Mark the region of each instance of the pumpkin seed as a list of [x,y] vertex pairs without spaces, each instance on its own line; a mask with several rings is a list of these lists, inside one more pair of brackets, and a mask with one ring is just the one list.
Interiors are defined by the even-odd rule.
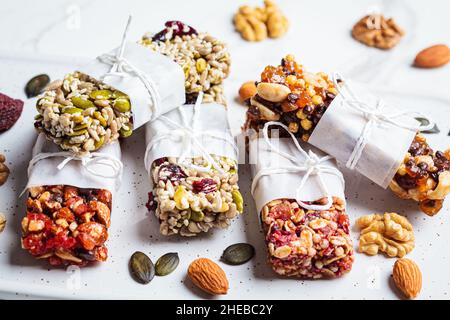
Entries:
[[179,260],[178,253],[167,253],[160,257],[157,261],[155,265],[155,271],[156,275],[161,276],[165,276],[173,272],[177,267],[179,263]]
[[100,148],[104,143],[104,136],[101,136],[97,142],[96,140],[94,144],[95,150],[96,150]]
[[95,106],[93,102],[89,100],[86,100],[80,97],[73,97],[72,96],[71,101],[74,105],[75,106],[82,109],[95,108]]
[[112,97],[113,96],[113,92],[109,90],[94,90],[96,91],[92,91],[89,96],[94,100],[99,100],[108,99]]
[[145,254],[141,252],[137,251],[130,257],[130,271],[134,279],[138,282],[144,284],[148,284],[153,278],[155,274],[155,268],[153,263],[149,257]]
[[200,222],[203,221],[203,220],[205,216],[203,212],[201,211],[196,211],[192,210],[191,216],[190,219],[196,222]]
[[222,255],[222,260],[227,263],[231,265],[239,265],[251,260],[255,253],[255,250],[253,246],[247,243],[238,243],[228,246],[224,251]]
[[[421,131],[422,133],[429,134],[435,134],[440,133],[440,130],[436,124],[434,124],[434,127],[428,130],[425,130]],[[427,119],[422,117],[416,117],[415,119],[420,122],[421,126],[428,126],[430,123],[431,122]]]
[[79,108],[71,107],[67,107],[69,108],[64,108],[62,111],[62,113],[66,113],[71,114],[79,113],[83,112],[83,110]]
[[112,97],[112,98],[116,99],[117,98],[128,98],[128,96],[124,93],[118,90],[117,90],[113,92]]
[[243,213],[244,208],[243,205],[243,198],[241,194],[238,190],[233,190],[232,193],[232,197],[233,201],[236,205],[236,207],[239,213]]
[[25,87],[25,92],[27,96],[27,98],[31,98],[36,96],[40,94],[50,81],[50,79],[48,75],[44,74],[41,74],[34,77],[28,81]]
[[130,103],[126,98],[117,98],[113,103],[113,108],[119,112],[125,113],[123,112],[128,112],[130,109],[131,108]]
[[131,129],[127,130],[126,130],[122,128],[119,131],[119,133],[122,138],[126,138],[130,136],[131,136],[132,132],[132,130]]

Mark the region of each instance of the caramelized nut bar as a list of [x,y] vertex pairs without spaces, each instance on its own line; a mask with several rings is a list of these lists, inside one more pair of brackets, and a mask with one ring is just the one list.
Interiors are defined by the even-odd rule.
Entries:
[[[343,200],[333,196],[333,205],[330,209],[323,211],[308,210],[301,208],[295,200],[281,199],[272,201],[262,208],[261,216],[268,249],[268,259],[274,271],[281,275],[315,279],[324,277],[329,278],[339,277],[350,271],[354,260],[352,242],[349,233],[349,221],[345,211],[345,206]],[[320,205],[326,198],[313,202]]]
[[201,157],[187,159],[181,164],[177,162],[177,158],[162,158],[153,162],[151,171],[154,187],[153,193],[149,193],[150,199],[148,205],[149,210],[154,210],[156,215],[160,222],[160,232],[164,235],[180,234],[182,236],[194,236],[202,232],[208,232],[212,227],[224,228],[229,227],[232,218],[243,212],[243,199],[239,190],[238,183],[237,162],[228,158],[211,155],[218,165],[224,170],[223,175],[213,168],[208,172],[200,172],[185,164],[192,163],[197,166],[206,166],[207,162]]
[[40,132],[45,133],[46,137],[58,145],[64,150],[70,151],[78,155],[83,155],[96,150],[109,143],[132,135],[133,123],[130,100],[127,95],[83,73],[76,72],[71,74],[67,74],[63,80],[57,80],[49,84],[46,90],[37,102],[36,107],[39,113],[35,118],[35,128]]
[[[267,66],[261,75],[261,81],[257,83],[257,93],[249,101],[245,129],[251,128],[259,131],[267,121],[279,121],[285,124],[293,134],[304,141],[308,141],[309,137],[337,94],[336,87],[326,74],[322,73],[315,74],[305,71],[303,67],[295,61],[291,54],[281,60],[280,66]],[[421,210],[430,215],[436,214],[441,208],[444,199],[450,192],[450,152],[433,151],[428,145],[423,135],[417,134],[410,147],[409,151],[389,187],[400,197],[406,199],[412,199],[419,202]],[[287,134],[282,131],[281,136]]]
[[46,186],[29,188],[29,195],[27,201],[27,215],[22,220],[22,247],[38,259],[47,259],[52,266],[67,265],[73,265],[84,266],[90,262],[99,261],[106,261],[108,252],[104,243],[107,239],[111,213],[112,195],[108,190],[100,189],[83,189],[71,186],[56,185],[58,186]]

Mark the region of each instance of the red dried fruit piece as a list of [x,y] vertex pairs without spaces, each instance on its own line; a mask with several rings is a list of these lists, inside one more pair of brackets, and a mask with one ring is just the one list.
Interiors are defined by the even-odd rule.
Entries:
[[99,201],[90,201],[89,204],[89,208],[96,213],[96,216],[97,220],[108,228],[109,228],[110,224],[110,211],[109,207],[105,204]]
[[80,242],[83,247],[87,250],[93,250],[96,246],[100,246],[106,241],[108,237],[107,230],[105,226],[99,223],[93,222],[87,222],[79,226],[77,230],[79,234],[77,238]]
[[102,247],[96,247],[94,250],[94,256],[96,261],[106,261],[108,256],[108,251],[106,247],[104,246],[100,246]]
[[98,191],[97,196],[97,200],[98,200],[104,203],[110,207],[111,207],[112,199],[112,194],[110,191],[103,189],[102,189]]
[[165,181],[169,180],[173,183],[178,181],[187,177],[186,173],[181,169],[181,167],[175,164],[165,164],[167,165],[162,165],[159,169],[159,179],[163,181]]
[[22,247],[27,250],[28,250],[31,255],[35,256],[39,256],[45,253],[46,253],[46,248],[45,244],[43,240],[43,234],[41,233],[39,234],[30,234],[22,239]]
[[291,206],[287,204],[283,203],[282,203],[273,207],[270,212],[274,219],[278,219],[287,220],[292,216],[292,213]]
[[217,190],[217,186],[216,182],[212,179],[208,178],[204,178],[204,179],[198,181],[194,181],[193,184],[193,188],[194,192],[199,193],[199,192],[208,193],[213,192]]
[[22,112],[23,108],[24,102],[18,99],[13,99],[1,93],[0,94],[0,132],[5,131],[11,128],[16,122],[19,118]]
[[152,37],[152,41],[161,42],[172,39],[175,36],[179,36],[197,34],[197,31],[193,28],[187,25],[180,21],[168,21],[164,24],[166,28],[156,34]]
[[28,225],[28,230],[26,230],[32,232],[34,231],[41,232],[45,231],[46,232],[50,231],[53,225],[53,223],[51,219],[46,215],[42,213],[27,213]]
[[75,238],[67,235],[67,233],[63,231],[64,232],[59,232],[56,236],[52,238],[47,240],[46,244],[46,248],[47,250],[56,249],[67,249],[67,250],[71,249],[75,246],[77,242]]
[[146,206],[149,212],[153,212],[156,211],[157,207],[157,201],[156,203],[155,198],[153,192],[149,192],[148,195],[148,200],[146,204]]

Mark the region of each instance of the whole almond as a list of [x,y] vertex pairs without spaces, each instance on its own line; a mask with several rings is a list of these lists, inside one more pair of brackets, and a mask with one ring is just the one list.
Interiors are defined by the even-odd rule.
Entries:
[[254,81],[249,81],[242,84],[242,85],[239,90],[239,95],[242,102],[243,102],[249,99],[255,95],[256,93],[256,86]]
[[407,298],[411,299],[416,297],[419,293],[422,287],[422,275],[420,270],[416,263],[409,259],[402,258],[397,260],[394,265],[393,270],[393,278],[394,282],[397,287]]
[[421,68],[434,68],[442,66],[446,64],[450,61],[450,50],[447,45],[442,44],[438,44],[425,49],[419,52],[416,57],[414,61],[414,66]]
[[209,259],[205,258],[200,258],[193,261],[190,265],[188,269],[188,275],[193,283],[198,287],[204,291],[208,293],[213,295],[222,294],[226,294],[228,290],[229,286],[228,280],[224,271],[215,263]]

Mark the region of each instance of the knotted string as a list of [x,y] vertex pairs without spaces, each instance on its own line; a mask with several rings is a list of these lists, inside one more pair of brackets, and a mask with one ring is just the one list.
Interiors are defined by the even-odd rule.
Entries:
[[[213,166],[220,174],[224,173],[223,169],[220,166],[212,157],[208,151],[203,145],[199,138],[207,137],[220,140],[230,145],[237,154],[237,147],[233,139],[214,130],[202,130],[198,128],[198,119],[200,115],[200,107],[203,97],[203,92],[200,92],[195,102],[192,120],[188,123],[183,106],[178,108],[181,116],[182,124],[180,124],[164,116],[161,116],[157,119],[164,122],[173,128],[173,129],[163,134],[157,135],[151,140],[147,146],[144,160],[147,172],[150,171],[151,165],[148,160],[149,154],[152,148],[158,143],[163,140],[182,141],[182,153],[178,158],[178,163],[182,164],[195,170],[202,172],[209,172]],[[191,163],[184,163],[194,147],[196,148],[207,162],[207,166],[198,166]]]
[[161,102],[161,98],[158,91],[155,83],[149,75],[143,72],[136,67],[129,61],[123,57],[128,32],[132,18],[130,15],[124,32],[122,36],[122,42],[115,55],[111,54],[104,54],[96,58],[100,61],[111,66],[109,71],[99,78],[102,82],[106,77],[113,76],[119,77],[136,76],[140,80],[145,87],[149,95],[152,102],[150,107],[152,112],[152,119],[154,119],[156,115]]
[[[333,158],[330,156],[319,157],[314,153],[310,149],[308,153],[301,147],[298,141],[285,125],[279,122],[270,121],[265,124],[263,130],[263,137],[270,150],[271,151],[291,161],[294,165],[285,165],[277,167],[270,167],[261,169],[254,177],[251,188],[252,195],[254,195],[257,185],[260,179],[265,176],[269,176],[274,174],[295,173],[305,173],[296,190],[296,200],[301,207],[310,210],[327,210],[332,206],[333,202],[332,197],[328,190],[327,186],[323,180],[322,174],[332,174],[339,178],[343,186],[346,184],[340,171],[334,167],[323,163]],[[281,127],[289,133],[296,148],[300,152],[303,157],[298,157],[282,151],[271,143],[268,134],[268,130],[271,125],[276,125]],[[301,199],[301,192],[309,178],[314,175],[317,176],[320,189],[327,198],[327,204],[323,205],[314,205],[305,203]]]
[[[342,76],[336,73],[331,76],[336,89],[342,98],[341,104],[360,112],[367,121],[345,166],[353,170],[356,166],[369,139],[373,128],[382,124],[390,124],[394,126],[416,132],[426,130],[433,128],[434,124],[428,117],[418,112],[405,111],[387,112],[386,103],[381,99],[377,99],[375,107],[366,103],[358,98],[348,83],[346,83]],[[412,117],[419,116],[429,121],[429,124],[425,126],[419,125],[413,125],[402,122],[399,118],[406,116]],[[338,82],[338,79],[344,80],[345,86],[341,87]]]
[[[38,153],[31,159],[27,169],[28,176],[30,177],[32,169],[39,161],[50,158],[61,157],[65,159],[57,166],[57,170],[61,170],[71,161],[80,161],[84,169],[92,175],[102,178],[111,179],[117,179],[117,186],[120,186],[123,169],[123,164],[117,157],[107,154],[95,152],[91,153],[87,156],[79,157],[67,151],[58,152]],[[111,169],[111,174],[103,174],[94,168],[99,165],[105,166]],[[25,192],[27,188],[22,191],[21,195]]]

